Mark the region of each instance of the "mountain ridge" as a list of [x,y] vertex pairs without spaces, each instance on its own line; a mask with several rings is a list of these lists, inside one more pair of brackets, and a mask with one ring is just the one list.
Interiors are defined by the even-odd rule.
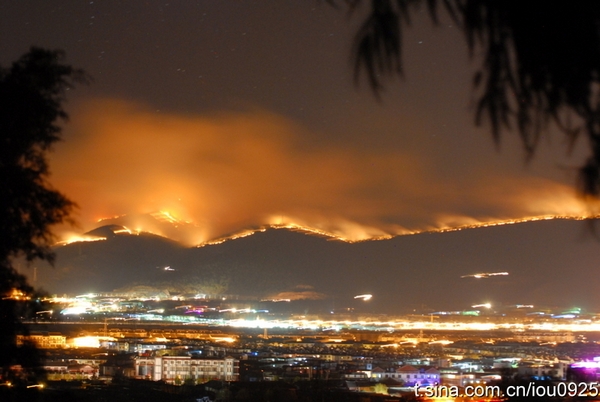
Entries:
[[[508,304],[581,304],[590,309],[600,308],[600,297],[596,295],[600,280],[595,273],[600,250],[600,242],[596,241],[583,223],[568,219],[539,221],[446,232],[429,232],[378,241],[347,243],[284,228],[271,227],[257,231],[252,235],[201,247],[188,247],[160,236],[145,234],[119,234],[102,241],[64,245],[56,248],[57,258],[56,269],[39,269],[37,285],[53,293],[84,293],[90,291],[110,291],[134,284],[205,281],[214,288],[220,286],[221,292],[263,298],[303,287],[337,300],[340,306],[357,294],[373,293],[372,307],[382,312],[407,311],[425,306],[435,310],[468,308],[473,304],[488,302]],[[477,279],[460,277],[482,272],[505,272],[510,275]]]

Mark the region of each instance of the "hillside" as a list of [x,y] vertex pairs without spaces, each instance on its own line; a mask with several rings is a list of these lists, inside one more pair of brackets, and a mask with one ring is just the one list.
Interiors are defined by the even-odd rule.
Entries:
[[[181,284],[206,283],[206,289],[232,294],[266,297],[282,292],[299,291],[320,293],[342,305],[358,294],[370,293],[374,295],[371,306],[378,311],[387,312],[406,311],[427,306],[433,309],[463,309],[475,304],[486,302],[509,304],[537,304],[567,306],[575,305],[594,310],[600,309],[600,276],[597,271],[600,254],[600,243],[582,222],[567,220],[551,220],[439,233],[425,233],[369,242],[347,243],[285,229],[272,229],[217,244],[200,247],[188,248],[165,238],[148,234],[133,235],[127,234],[114,235],[103,241],[78,243],[57,247],[57,263],[54,269],[40,266],[37,271],[37,285],[56,293],[82,293],[92,291],[110,291],[132,285],[176,283]],[[481,279],[460,277],[480,272],[508,272],[509,276],[497,276]]]

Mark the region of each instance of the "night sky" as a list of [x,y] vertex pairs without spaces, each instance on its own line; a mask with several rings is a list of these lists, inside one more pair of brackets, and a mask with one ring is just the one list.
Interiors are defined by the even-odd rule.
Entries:
[[123,215],[136,216],[163,211],[195,228],[179,239],[191,245],[266,223],[296,224],[355,240],[434,229],[545,216],[582,216],[586,210],[573,189],[576,171],[584,155],[577,148],[569,157],[564,139],[550,132],[529,164],[515,134],[503,136],[499,148],[494,144],[489,127],[474,127],[472,76],[479,64],[476,53],[471,60],[461,33],[445,18],[434,28],[425,10],[415,18],[404,39],[405,77],[389,79],[379,102],[363,80],[355,86],[351,60],[352,38],[361,19],[360,10],[354,17],[321,1],[302,0],[242,1],[0,1],[0,6],[0,64],[6,67],[33,45],[66,51],[66,63],[85,69],[94,81],[69,93],[67,108],[71,118],[64,130],[65,141],[56,146],[51,160],[51,183],[79,204],[76,233],[96,228],[99,219]]

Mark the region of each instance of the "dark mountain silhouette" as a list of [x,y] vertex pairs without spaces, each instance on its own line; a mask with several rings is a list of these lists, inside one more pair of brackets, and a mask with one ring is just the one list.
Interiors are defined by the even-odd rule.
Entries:
[[[482,302],[563,306],[578,306],[593,310],[600,309],[600,276],[597,271],[600,260],[600,242],[582,221],[554,219],[550,220],[460,230],[452,232],[426,233],[398,237],[388,240],[346,243],[295,231],[271,228],[248,236],[202,247],[187,248],[176,242],[151,234],[116,234],[103,241],[75,243],[57,247],[56,268],[37,269],[37,285],[53,293],[76,293],[110,291],[128,286],[167,283],[185,285],[196,283],[220,284],[223,293],[261,297],[271,296],[281,292],[303,289],[327,295],[339,307],[352,303],[355,295],[370,293],[374,296],[368,305],[376,311],[391,313],[411,311],[415,309],[463,309]],[[508,276],[491,276],[487,278],[460,277],[480,272],[509,272]]]

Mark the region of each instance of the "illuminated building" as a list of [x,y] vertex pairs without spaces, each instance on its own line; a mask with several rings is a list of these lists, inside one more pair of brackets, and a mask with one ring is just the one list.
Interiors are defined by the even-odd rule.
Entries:
[[454,386],[463,387],[467,385],[477,383],[477,377],[475,373],[463,373],[460,369],[456,368],[445,368],[441,370],[441,384],[449,386]]
[[64,348],[66,345],[66,336],[59,333],[50,333],[47,332],[43,333],[32,333],[29,335],[17,335],[17,345],[22,345],[26,342],[33,342],[38,348],[43,349],[49,349]]
[[402,382],[406,386],[414,386],[415,384],[424,385],[432,385],[440,382],[440,371],[434,368],[420,369],[410,365],[406,365],[396,369],[394,372],[386,372],[379,368],[373,369],[371,376],[378,381],[387,378],[395,379]]
[[147,378],[154,381],[162,381],[172,382],[189,379],[205,381],[212,380],[237,381],[239,378],[239,360],[230,357],[226,357],[221,359],[186,356],[137,356],[135,359],[135,376],[138,378]]
[[518,373],[521,377],[530,378],[533,380],[563,380],[566,378],[568,363],[544,364],[529,362],[521,362],[518,367]]

